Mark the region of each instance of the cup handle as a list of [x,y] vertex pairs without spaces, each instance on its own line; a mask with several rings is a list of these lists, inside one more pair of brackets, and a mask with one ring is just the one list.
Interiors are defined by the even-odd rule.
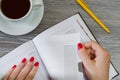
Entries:
[[42,6],[42,0],[32,0],[33,2],[33,8],[38,8]]

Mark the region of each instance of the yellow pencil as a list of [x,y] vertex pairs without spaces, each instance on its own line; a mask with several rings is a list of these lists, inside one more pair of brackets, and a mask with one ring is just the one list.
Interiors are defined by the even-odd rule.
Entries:
[[96,23],[98,23],[101,27],[102,28],[108,33],[110,33],[110,30],[100,21],[101,20],[96,17],[98,16],[95,16],[95,15],[89,8],[86,3],[82,0],[76,0],[76,1],[88,14],[89,15],[93,18],[92,19],[96,21]]

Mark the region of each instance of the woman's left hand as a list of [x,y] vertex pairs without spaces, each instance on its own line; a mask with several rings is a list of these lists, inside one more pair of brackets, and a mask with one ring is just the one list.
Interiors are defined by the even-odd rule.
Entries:
[[34,77],[38,69],[39,63],[40,62],[35,62],[34,64],[34,57],[31,57],[27,63],[27,59],[25,58],[24,57],[20,64],[16,65],[13,66],[3,78],[2,80],[33,80]]

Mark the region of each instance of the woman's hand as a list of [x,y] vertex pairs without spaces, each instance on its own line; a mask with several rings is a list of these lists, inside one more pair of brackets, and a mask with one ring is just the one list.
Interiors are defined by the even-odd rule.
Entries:
[[34,57],[31,57],[29,61],[27,63],[27,59],[25,58],[22,60],[20,64],[16,65],[13,66],[3,78],[2,80],[33,80],[34,77],[38,69],[39,63],[40,62],[35,62],[34,64]]
[[90,80],[108,80],[109,78],[109,73],[110,59],[110,54],[108,52],[95,42],[93,41],[83,44],[79,43],[78,46],[79,55],[83,62],[83,64],[85,68],[85,72],[89,79]]

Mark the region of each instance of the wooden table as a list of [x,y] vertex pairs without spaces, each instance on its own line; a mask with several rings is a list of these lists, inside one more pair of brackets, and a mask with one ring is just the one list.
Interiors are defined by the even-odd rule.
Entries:
[[[26,35],[22,36],[13,36],[7,35],[1,32],[0,33],[0,57],[1,57],[17,47],[23,43],[32,39],[37,35],[48,28],[57,23],[68,17],[73,15],[74,14],[79,11],[82,15],[92,31],[101,45],[109,51],[111,55],[111,60],[114,65],[119,72],[120,74],[120,1],[118,0],[85,0],[85,1],[89,6],[89,7],[108,27],[111,31],[111,34],[108,34],[101,29],[85,12],[78,6],[74,0],[44,0],[45,8],[45,13],[42,21],[36,29],[32,32]],[[114,79],[115,80],[120,80],[120,76],[119,76]]]

